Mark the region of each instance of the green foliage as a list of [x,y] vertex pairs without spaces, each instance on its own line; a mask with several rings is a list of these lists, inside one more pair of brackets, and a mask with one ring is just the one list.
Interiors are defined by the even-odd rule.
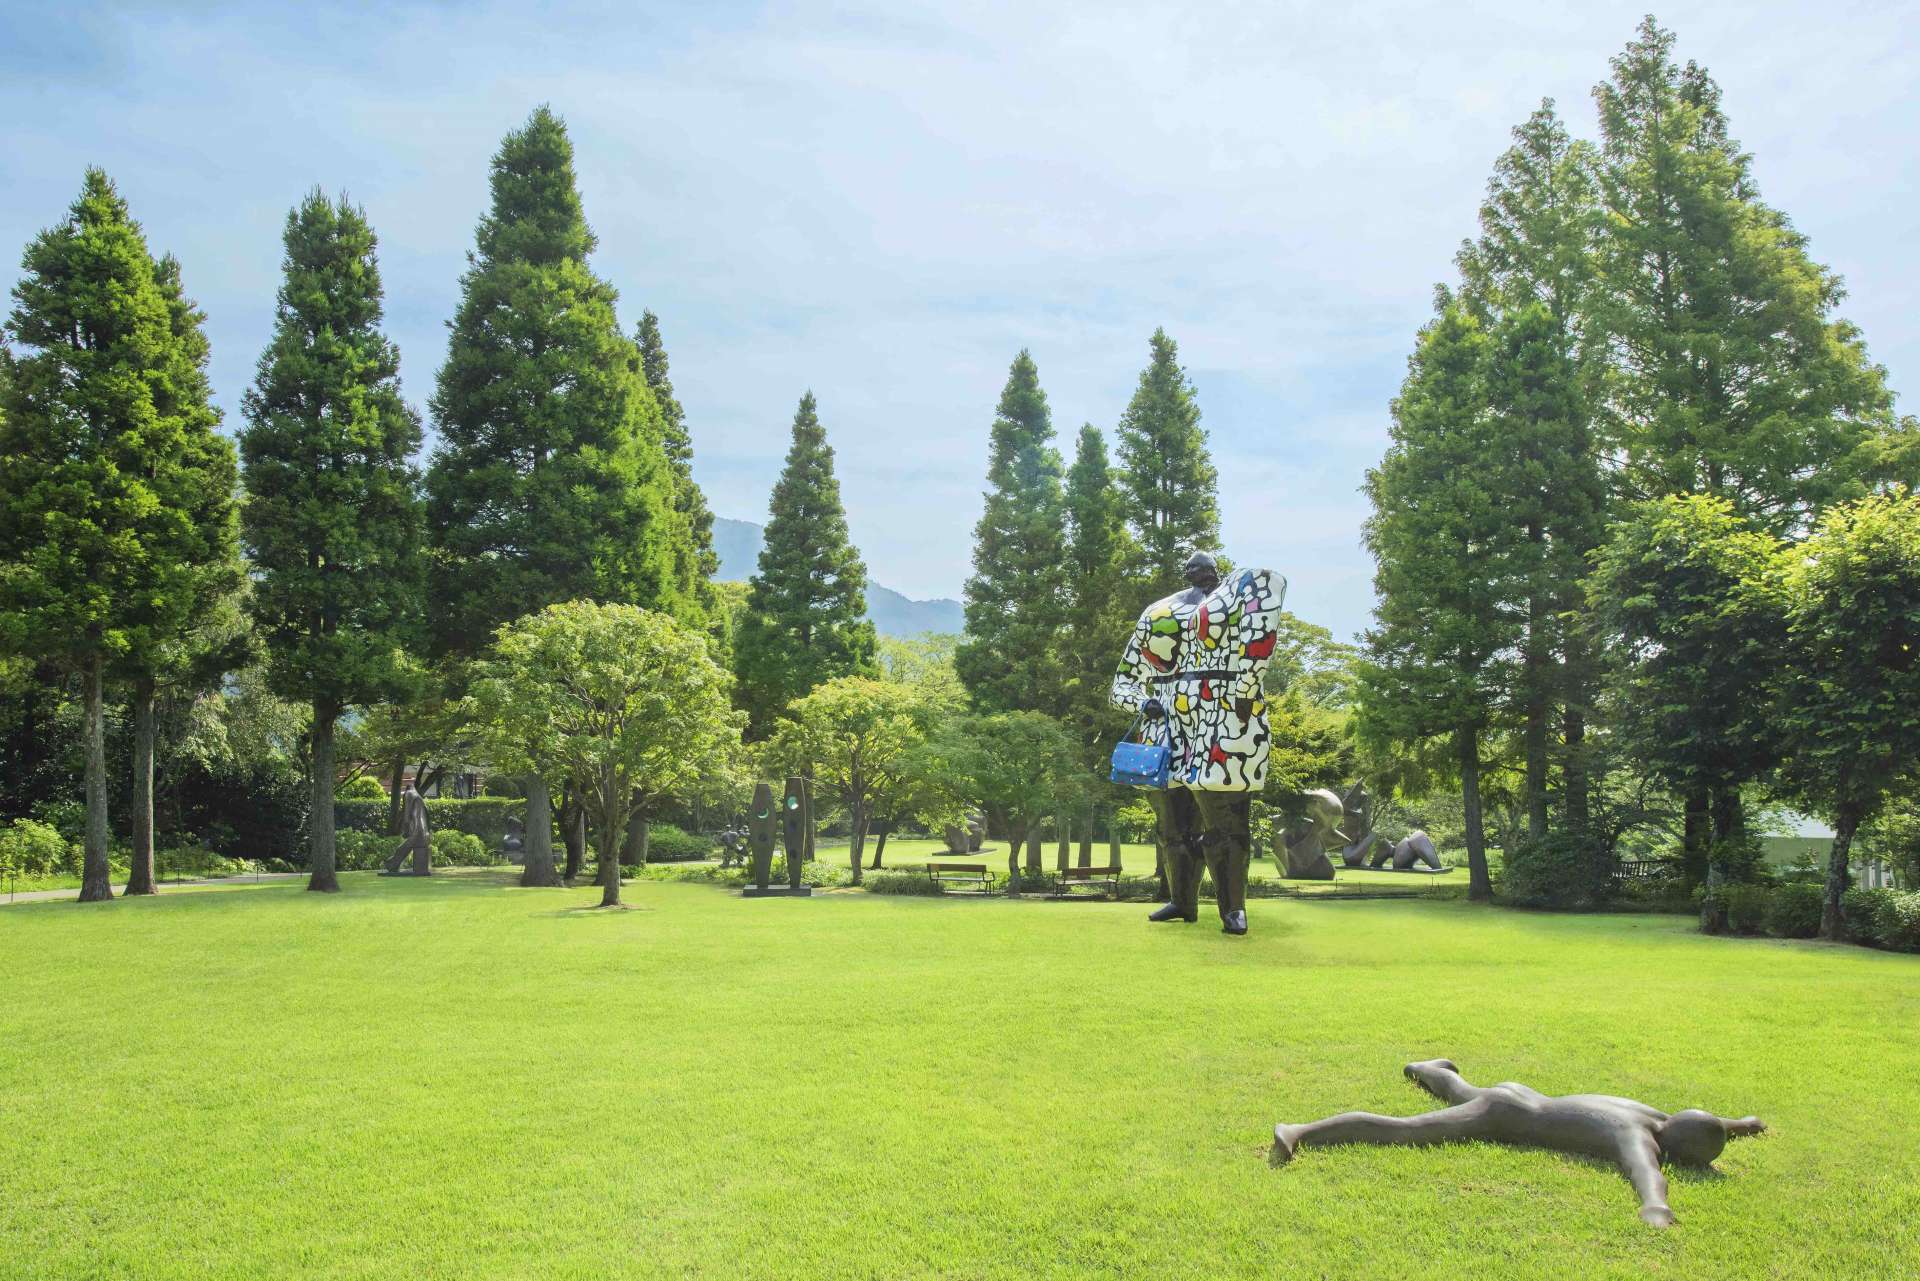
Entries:
[[1121,465],[1120,486],[1125,496],[1125,514],[1136,543],[1136,573],[1144,581],[1149,599],[1168,594],[1181,586],[1183,561],[1195,550],[1218,551],[1220,547],[1216,470],[1210,456],[1193,385],[1178,362],[1178,345],[1160,328],[1150,338],[1150,360],[1118,425],[1117,450]]
[[1586,909],[1604,906],[1613,898],[1615,888],[1609,856],[1593,849],[1593,836],[1571,828],[1553,828],[1541,837],[1523,837],[1505,849],[1498,885],[1502,897],[1518,906],[1563,909]]
[[359,774],[344,784],[337,786],[334,793],[336,800],[367,800],[385,802],[388,793],[378,780],[368,774]]
[[1900,891],[1884,888],[1870,889],[1848,889],[1843,896],[1843,913],[1848,932],[1855,940],[1892,950],[1920,952],[1920,891]]
[[442,829],[431,833],[429,840],[434,864],[445,866],[490,866],[504,862],[504,858],[493,851],[476,836],[451,829]]
[[1813,938],[1819,933],[1825,896],[1820,886],[1806,883],[1791,883],[1774,888],[1769,899],[1765,923],[1767,934],[1783,938]]
[[1323,787],[1340,793],[1351,782],[1356,771],[1356,753],[1350,730],[1350,714],[1315,705],[1298,693],[1290,692],[1267,701],[1270,741],[1267,783],[1263,795],[1272,800]]
[[30,819],[19,819],[0,829],[0,876],[13,875],[29,878],[76,872],[78,868],[77,852],[70,840],[49,824]]
[[1860,496],[1892,421],[1884,371],[1870,362],[1856,327],[1831,315],[1842,294],[1840,278],[1808,257],[1805,237],[1758,197],[1749,157],[1731,137],[1718,86],[1701,66],[1673,60],[1674,37],[1648,17],[1596,92],[1602,136],[1599,187],[1608,233],[1600,240],[1600,316],[1615,358],[1605,403],[1609,444],[1621,463],[1615,478],[1626,497],[1653,501],[1674,493],[1701,492],[1727,499],[1739,515],[1776,534],[1789,534],[1810,513],[1834,501]]
[[[710,584],[719,564],[712,537],[713,516],[704,494],[692,476],[693,445],[681,403],[677,400],[669,374],[669,361],[656,314],[644,311],[634,338],[642,374],[659,412],[663,450],[670,477],[671,508],[679,527],[672,532],[674,596],[698,605],[698,614],[710,619],[718,602]],[[695,616],[682,614],[690,622]]]
[[791,446],[772,495],[764,542],[734,639],[735,669],[754,736],[765,736],[791,701],[836,676],[874,674],[876,641],[872,624],[865,620],[866,569],[849,537],[833,460],[811,391],[802,397],[793,422]]
[[965,585],[965,637],[955,653],[955,668],[978,711],[1056,711],[1062,707],[1060,648],[1068,601],[1068,585],[1063,579],[1067,549],[1061,466],[1047,401],[1030,354],[1023,349],[1013,362],[991,427],[986,505],[974,533],[973,573]]
[[944,798],[952,808],[976,804],[985,810],[994,829],[1009,832],[1009,877],[1017,877],[1024,835],[1059,804],[1063,794],[1081,784],[1083,767],[1072,739],[1056,720],[1038,712],[1022,711],[951,718],[910,754],[903,767],[929,797]]
[[[510,827],[524,822],[525,797],[484,796],[468,799],[427,796],[424,800],[430,831],[448,829],[466,832],[478,837],[490,847],[498,847]],[[385,835],[389,814],[389,800],[384,794],[377,799],[336,801],[336,821],[340,829],[356,829]]]
[[347,706],[396,694],[422,617],[422,524],[411,457],[421,444],[421,424],[400,393],[398,348],[381,332],[383,298],[374,233],[359,208],[314,190],[287,216],[274,332],[244,402],[247,425],[240,438],[247,494],[243,525],[254,574],[250,610],[267,644],[269,683],[281,696],[314,704],[325,718]]
[[870,893],[885,895],[908,896],[938,896],[944,893],[942,886],[923,873],[903,872],[880,872],[866,879],[864,887]]
[[705,860],[715,856],[716,844],[711,838],[686,831],[670,823],[652,822],[649,826],[649,836],[647,856],[649,862],[679,862]]
[[1757,883],[1727,883],[1706,892],[1708,899],[1717,902],[1724,913],[1728,928],[1736,934],[1760,934],[1767,919],[1773,891],[1772,887]]
[[504,140],[492,166],[490,211],[482,218],[431,405],[439,443],[427,475],[427,517],[436,559],[429,580],[430,614],[439,651],[471,656],[485,646],[495,627],[548,604],[580,598],[680,611],[688,605],[674,579],[678,522],[659,411],[614,312],[615,290],[591,272],[586,261],[596,242],[581,211],[569,138],[561,119],[542,106]]

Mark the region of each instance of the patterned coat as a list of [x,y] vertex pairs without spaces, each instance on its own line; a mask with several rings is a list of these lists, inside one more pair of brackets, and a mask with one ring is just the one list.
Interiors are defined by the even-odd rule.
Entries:
[[1259,791],[1264,785],[1271,741],[1261,680],[1274,652],[1286,580],[1268,569],[1243,569],[1232,572],[1210,593],[1193,587],[1153,603],[1142,613],[1124,651],[1110,690],[1113,703],[1132,712],[1153,697],[1166,707],[1172,750],[1170,785],[1210,791]]

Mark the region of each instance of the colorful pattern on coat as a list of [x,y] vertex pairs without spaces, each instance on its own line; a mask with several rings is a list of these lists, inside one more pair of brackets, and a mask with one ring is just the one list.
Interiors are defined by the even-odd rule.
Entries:
[[1232,572],[1210,593],[1192,587],[1151,604],[1139,617],[1114,677],[1110,697],[1115,705],[1136,712],[1148,698],[1158,698],[1168,711],[1164,722],[1172,750],[1170,785],[1209,791],[1259,791],[1265,784],[1270,738],[1262,678],[1274,652],[1286,580],[1268,569],[1243,569]]

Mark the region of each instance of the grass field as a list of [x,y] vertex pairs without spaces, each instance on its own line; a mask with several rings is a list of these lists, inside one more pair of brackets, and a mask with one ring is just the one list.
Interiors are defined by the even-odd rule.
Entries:
[[[289,884],[181,891],[138,902],[0,907],[0,1276],[63,1278],[1354,1276],[1497,1277],[1897,1277],[1920,1271],[1920,959],[1818,945],[1701,938],[1680,918],[1538,916],[1445,902],[1255,902],[1246,940],[1200,926],[1147,926],[1141,905],[889,898],[842,891],[804,900],[745,900],[710,885],[637,881],[626,913],[586,912],[598,890],[518,890],[503,872],[473,871],[420,882],[348,875],[341,896],[312,896]],[[1675,1230],[1645,1228],[1629,1186],[1607,1168],[1569,1157],[1488,1147],[1311,1150],[1280,1171],[1264,1161],[1271,1125],[1355,1107],[1406,1113],[1427,1105],[1398,1075],[1405,1060],[1446,1055],[1476,1080],[1517,1079],[1549,1091],[1604,1090],[1767,1119],[1771,1134],[1729,1147],[1717,1174],[1674,1177]]]

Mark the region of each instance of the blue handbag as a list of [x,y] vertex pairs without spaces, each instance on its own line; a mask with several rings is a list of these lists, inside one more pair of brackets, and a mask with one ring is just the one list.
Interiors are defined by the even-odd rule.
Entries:
[[[1163,789],[1167,786],[1170,770],[1171,752],[1169,744],[1146,742],[1142,730],[1143,716],[1138,718],[1120,743],[1116,745],[1112,755],[1110,781],[1117,784]],[[1135,742],[1136,734],[1141,734],[1140,740]]]

